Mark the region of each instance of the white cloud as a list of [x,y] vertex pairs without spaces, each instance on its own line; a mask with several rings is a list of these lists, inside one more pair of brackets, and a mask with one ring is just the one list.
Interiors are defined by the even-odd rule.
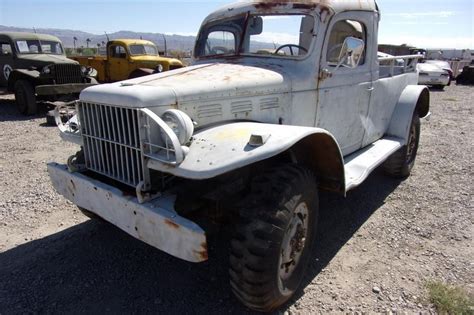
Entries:
[[193,37],[197,36],[197,32],[165,32],[165,35],[169,35],[170,36],[174,35],[185,36],[195,36]]
[[474,49],[474,38],[470,37],[455,37],[457,36],[446,37],[432,36],[434,37],[400,36],[381,36],[379,39],[379,43],[384,44],[388,43],[396,45],[406,44],[422,48],[441,48],[464,49]]
[[274,15],[272,16],[262,16],[262,17],[264,21],[267,20],[276,20],[289,19],[293,17],[286,15]]
[[298,44],[299,40],[299,36],[285,33],[264,32],[260,35],[253,36],[251,37],[252,41],[256,41],[268,43],[290,44]]
[[446,18],[450,17],[455,16],[457,12],[453,11],[435,11],[431,12],[426,12],[406,13],[386,13],[385,16],[393,16],[400,17],[406,19],[413,19],[426,17],[427,18]]

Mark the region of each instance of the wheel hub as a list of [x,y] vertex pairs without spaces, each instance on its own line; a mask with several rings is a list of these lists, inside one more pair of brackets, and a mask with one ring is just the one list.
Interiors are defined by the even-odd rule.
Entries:
[[308,226],[308,206],[304,202],[299,204],[296,208],[290,221],[290,224],[285,232],[281,248],[281,252],[279,262],[279,276],[281,280],[286,280],[291,277],[299,262],[306,243]]
[[409,137],[407,149],[406,162],[408,162],[409,163],[412,159],[416,146],[416,126],[413,124],[412,124]]

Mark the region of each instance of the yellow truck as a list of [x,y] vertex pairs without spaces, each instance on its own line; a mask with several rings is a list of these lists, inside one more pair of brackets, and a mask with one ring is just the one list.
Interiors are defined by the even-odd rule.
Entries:
[[97,78],[99,82],[114,82],[142,76],[154,73],[176,69],[183,67],[182,62],[177,59],[161,57],[155,44],[150,41],[145,40],[127,39],[118,39],[107,42],[107,56],[74,56],[69,58],[76,60],[82,65],[96,69],[98,73]]

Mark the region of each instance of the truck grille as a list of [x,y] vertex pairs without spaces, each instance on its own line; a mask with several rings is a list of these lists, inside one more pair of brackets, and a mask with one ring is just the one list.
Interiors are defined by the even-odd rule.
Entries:
[[56,84],[78,83],[82,83],[82,79],[81,66],[77,64],[55,64],[54,67],[55,80]]
[[80,119],[86,165],[88,169],[116,180],[128,185],[135,187],[143,180],[142,159],[140,145],[138,110],[85,102],[78,102],[78,111]]

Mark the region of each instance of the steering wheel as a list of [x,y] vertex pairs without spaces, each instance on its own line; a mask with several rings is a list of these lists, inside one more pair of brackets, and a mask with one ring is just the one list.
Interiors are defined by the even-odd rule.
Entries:
[[229,49],[223,46],[213,46],[210,51],[212,55],[224,54],[228,54],[229,53]]
[[[327,54],[328,58],[328,61],[333,62],[338,62],[337,60],[339,56],[341,49],[343,45],[344,44],[340,43],[333,46],[329,49]],[[334,52],[335,53],[338,52],[338,54],[337,56],[333,56]],[[333,61],[333,58],[336,58],[336,61]]]
[[284,48],[287,47],[289,48],[292,56],[294,56],[293,47],[295,47],[299,49],[304,51],[306,53],[309,51],[305,48],[301,46],[294,44],[286,44],[277,48],[274,54],[278,54],[279,51]]

